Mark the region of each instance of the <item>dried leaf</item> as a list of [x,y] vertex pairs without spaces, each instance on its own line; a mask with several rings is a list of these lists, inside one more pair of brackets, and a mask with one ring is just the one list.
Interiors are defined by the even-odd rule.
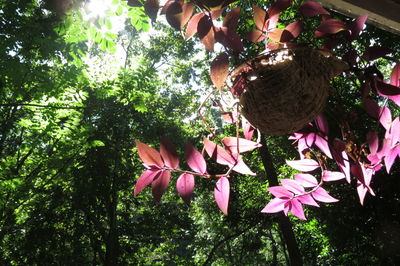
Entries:
[[216,88],[221,89],[224,84],[227,77],[229,73],[229,59],[228,54],[224,52],[220,54],[212,61],[211,66],[210,73],[211,79]]
[[214,196],[217,204],[221,211],[226,215],[228,215],[228,208],[230,192],[230,188],[229,179],[225,177],[221,177],[217,182],[214,189]]

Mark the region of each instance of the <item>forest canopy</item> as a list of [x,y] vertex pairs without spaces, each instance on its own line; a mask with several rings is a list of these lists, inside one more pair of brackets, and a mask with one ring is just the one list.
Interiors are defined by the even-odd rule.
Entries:
[[400,239],[399,173],[400,139],[399,105],[400,85],[400,37],[369,25],[368,14],[353,18],[346,17],[311,1],[205,1],[156,0],[70,1],[17,0],[0,2],[0,265],[51,265],[56,264],[101,265],[394,265],[400,262],[398,243]]

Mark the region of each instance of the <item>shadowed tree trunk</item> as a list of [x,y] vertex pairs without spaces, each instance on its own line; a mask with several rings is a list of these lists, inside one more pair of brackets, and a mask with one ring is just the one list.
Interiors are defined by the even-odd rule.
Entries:
[[[292,227],[292,225],[288,217],[281,212],[276,214],[277,221],[280,229],[283,235],[284,240],[289,254],[290,265],[303,265],[302,258]],[[262,160],[266,173],[269,184],[269,186],[278,186],[278,175],[275,168],[273,164],[272,158],[265,141],[265,137],[263,134],[261,137],[261,143],[262,145],[259,149]]]

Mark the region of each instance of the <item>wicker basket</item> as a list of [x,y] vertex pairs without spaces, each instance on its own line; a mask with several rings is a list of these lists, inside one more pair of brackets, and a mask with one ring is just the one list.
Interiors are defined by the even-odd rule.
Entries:
[[254,59],[238,67],[235,71],[236,75],[244,75],[246,86],[244,92],[240,95],[241,112],[251,124],[259,129],[263,133],[275,135],[282,135],[295,132],[299,130],[314,119],[323,109],[326,103],[330,90],[329,81],[334,75],[342,72],[348,68],[347,64],[333,56],[328,56],[319,51],[308,48],[289,48],[276,50],[258,56]]

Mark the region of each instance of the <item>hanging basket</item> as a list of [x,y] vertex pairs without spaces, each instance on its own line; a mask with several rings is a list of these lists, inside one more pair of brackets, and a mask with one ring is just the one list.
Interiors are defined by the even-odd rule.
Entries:
[[308,123],[314,120],[322,111],[326,104],[330,89],[329,79],[348,68],[347,64],[333,56],[325,55],[320,51],[302,47],[303,48],[288,48],[276,50],[267,53],[261,54],[254,59],[239,66],[235,71],[236,82],[244,79],[244,90],[240,97],[241,112],[250,123],[265,134],[282,135],[295,132],[301,129]]

